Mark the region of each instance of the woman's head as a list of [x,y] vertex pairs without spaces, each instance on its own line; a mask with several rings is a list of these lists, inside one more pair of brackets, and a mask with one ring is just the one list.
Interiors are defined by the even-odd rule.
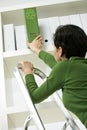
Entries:
[[55,49],[59,50],[59,54],[60,54],[60,52],[62,57],[66,57],[68,59],[73,56],[84,57],[85,57],[85,56],[87,49],[87,37],[84,31],[79,27],[75,25],[61,25],[63,26],[59,26],[56,30],[55,34],[54,35],[54,43]]

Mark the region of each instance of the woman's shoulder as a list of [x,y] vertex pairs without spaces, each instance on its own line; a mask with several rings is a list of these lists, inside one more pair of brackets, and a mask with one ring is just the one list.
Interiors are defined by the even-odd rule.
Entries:
[[68,67],[69,63],[69,60],[64,60],[57,62],[57,63],[54,67],[54,69],[58,70],[62,70],[66,71]]

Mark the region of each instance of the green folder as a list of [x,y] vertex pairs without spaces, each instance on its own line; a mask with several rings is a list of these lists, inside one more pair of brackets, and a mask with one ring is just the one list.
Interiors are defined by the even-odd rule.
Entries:
[[25,22],[26,26],[27,38],[28,42],[32,42],[34,38],[40,34],[39,25],[38,24],[38,20],[36,8],[26,8],[28,9],[24,9]]

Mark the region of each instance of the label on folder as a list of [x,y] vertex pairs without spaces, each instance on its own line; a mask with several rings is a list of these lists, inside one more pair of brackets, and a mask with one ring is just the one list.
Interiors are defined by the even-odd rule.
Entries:
[[28,42],[32,42],[34,38],[40,34],[39,25],[38,24],[38,20],[36,8],[26,8],[28,9],[24,9],[24,13],[25,19],[26,29]]

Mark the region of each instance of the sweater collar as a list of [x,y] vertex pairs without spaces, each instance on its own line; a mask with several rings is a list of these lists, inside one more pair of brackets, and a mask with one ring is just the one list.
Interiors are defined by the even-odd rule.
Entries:
[[69,60],[84,60],[86,58],[79,57],[77,56],[73,57],[75,56],[71,57],[70,56]]

